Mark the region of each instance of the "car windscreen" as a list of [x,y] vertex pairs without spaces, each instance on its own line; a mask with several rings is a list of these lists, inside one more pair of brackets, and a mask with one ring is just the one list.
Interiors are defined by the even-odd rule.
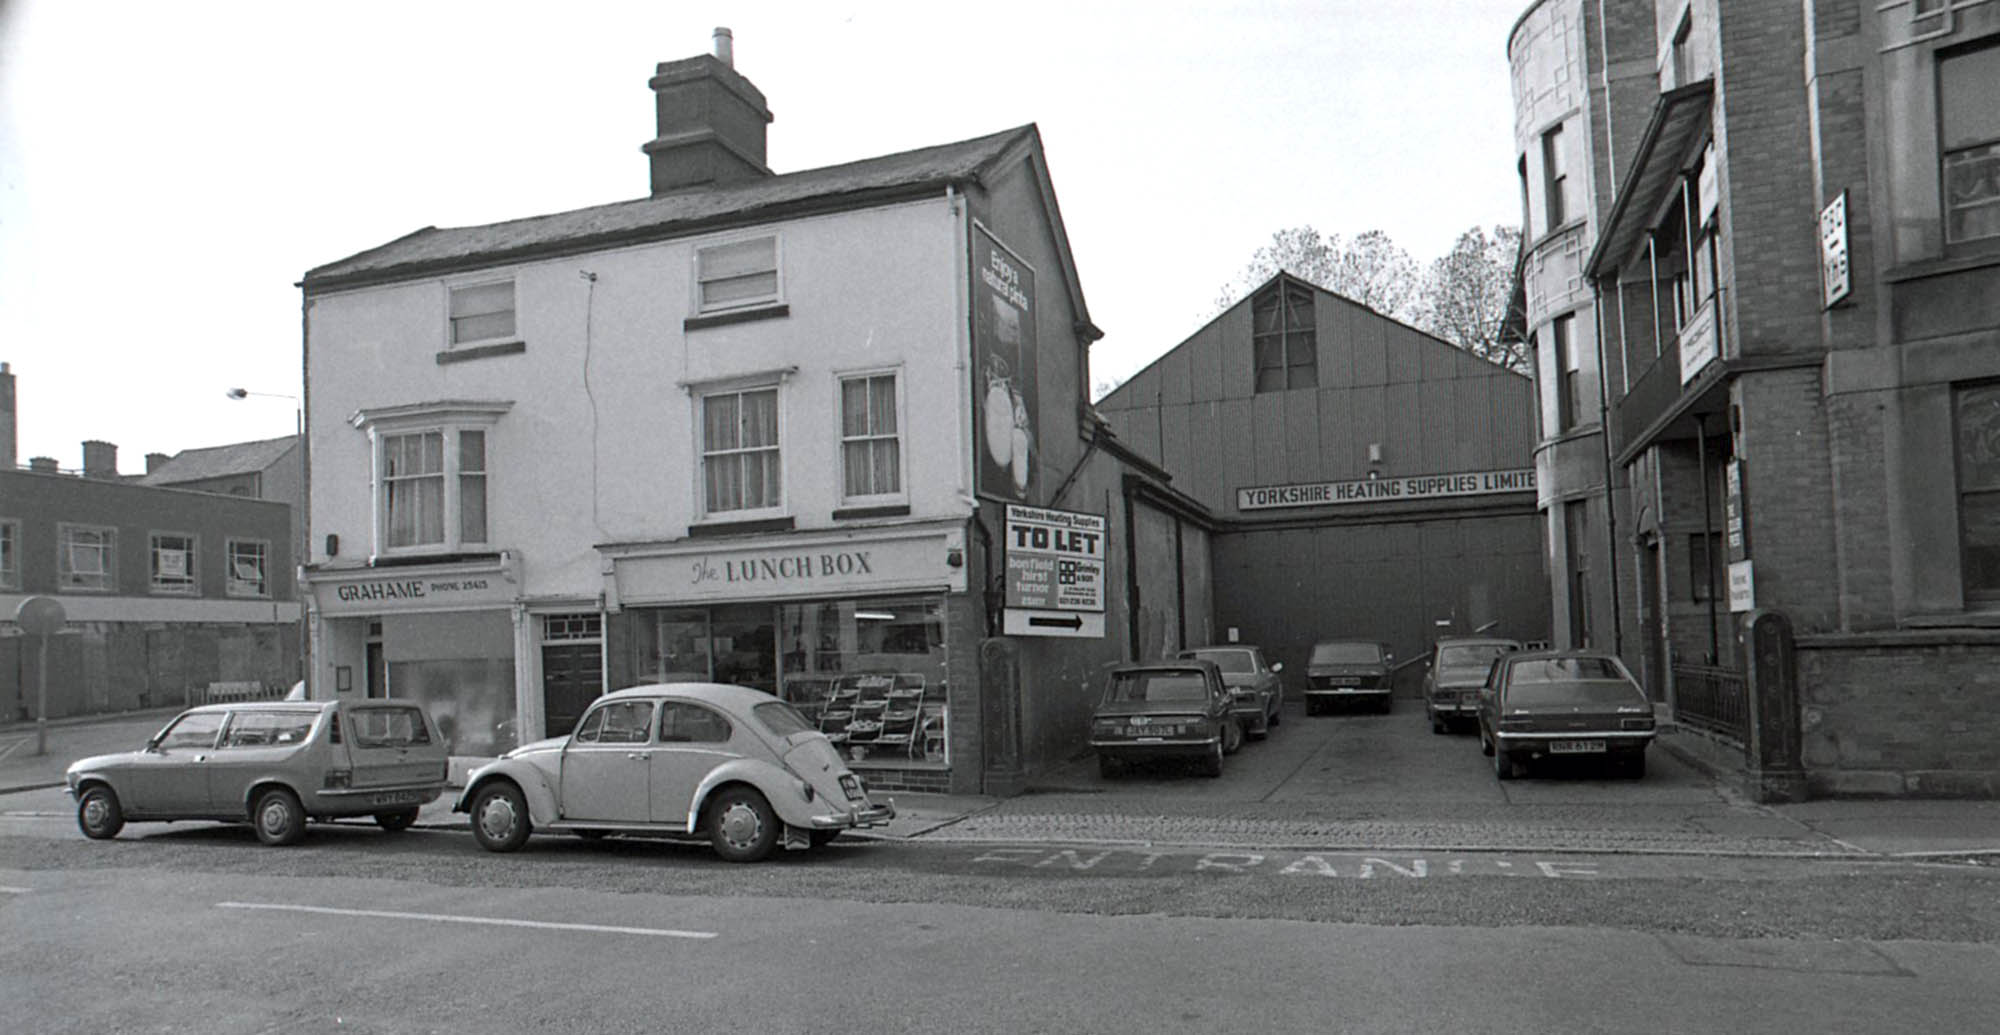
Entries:
[[1209,687],[1206,679],[1199,670],[1115,673],[1111,678],[1106,698],[1107,702],[1130,703],[1184,702],[1197,703],[1205,701],[1209,695]]
[[1380,647],[1373,643],[1343,643],[1330,642],[1316,644],[1313,648],[1309,664],[1379,664],[1382,659]]
[[419,710],[413,707],[371,706],[350,709],[347,733],[354,746],[364,748],[404,747],[431,744],[429,731]]
[[1510,644],[1465,644],[1440,646],[1437,665],[1441,671],[1449,671],[1459,674],[1484,676],[1490,668],[1493,659],[1516,649]]
[[774,736],[781,739],[817,728],[809,722],[792,706],[783,702],[773,701],[758,704],[752,710],[753,715]]
[[1223,673],[1247,673],[1255,670],[1250,652],[1242,650],[1197,650],[1184,652],[1183,656],[1213,662]]

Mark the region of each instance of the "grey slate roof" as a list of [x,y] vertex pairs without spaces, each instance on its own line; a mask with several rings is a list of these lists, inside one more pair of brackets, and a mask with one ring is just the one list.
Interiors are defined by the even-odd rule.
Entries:
[[779,218],[797,211],[867,204],[873,199],[975,180],[989,165],[1023,140],[1039,139],[1033,123],[974,139],[724,186],[699,188],[664,195],[485,225],[449,228],[430,227],[307,272],[302,283],[307,292],[395,280],[403,277],[524,258],[570,253],[675,236],[708,227]]
[[271,439],[185,450],[176,454],[157,468],[137,479],[141,485],[166,486],[267,470],[298,442],[295,435]]

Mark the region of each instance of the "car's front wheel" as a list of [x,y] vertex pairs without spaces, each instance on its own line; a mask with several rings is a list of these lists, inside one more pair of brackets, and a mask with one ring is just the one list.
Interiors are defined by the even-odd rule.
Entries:
[[297,796],[286,788],[269,788],[256,797],[251,814],[253,826],[260,841],[268,845],[280,846],[294,844],[304,836],[306,816]]
[[409,808],[375,814],[374,819],[384,831],[393,833],[403,831],[413,826],[419,815],[419,808]]
[[1282,696],[1274,696],[1268,720],[1268,726],[1275,727],[1282,725],[1283,720],[1282,715]]
[[475,838],[482,847],[492,852],[510,852],[518,850],[527,840],[531,831],[531,824],[525,800],[518,788],[502,781],[486,785],[478,792],[471,809],[472,827]]
[[1205,776],[1216,779],[1222,775],[1224,762],[1223,756],[1225,752],[1222,743],[1219,739],[1214,745],[1209,755],[1204,758],[1202,771]]
[[837,839],[842,832],[840,829],[817,829],[810,831],[809,838],[812,847],[816,849],[824,847]]
[[87,789],[79,799],[77,817],[79,827],[85,836],[92,839],[110,839],[118,834],[124,823],[122,809],[115,793],[110,787],[99,784]]
[[737,786],[719,792],[709,808],[708,828],[712,845],[719,856],[730,862],[756,862],[768,856],[775,846],[780,832],[778,820],[762,794],[751,788]]

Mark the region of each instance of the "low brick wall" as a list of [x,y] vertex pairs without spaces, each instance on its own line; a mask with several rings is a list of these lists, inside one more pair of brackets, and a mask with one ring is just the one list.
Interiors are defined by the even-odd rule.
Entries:
[[2000,798],[2000,631],[1957,629],[1842,635],[1801,635],[1796,642],[1804,757],[1809,793],[1815,797],[1901,797]]

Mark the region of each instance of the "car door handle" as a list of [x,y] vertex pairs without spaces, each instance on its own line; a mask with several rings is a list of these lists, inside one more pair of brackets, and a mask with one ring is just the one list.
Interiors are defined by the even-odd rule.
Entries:
[[198,754],[193,757],[192,761],[197,763],[206,761],[207,756],[204,754]]
[[649,753],[645,752],[632,752],[627,754],[627,759],[640,760],[645,760],[649,758]]

